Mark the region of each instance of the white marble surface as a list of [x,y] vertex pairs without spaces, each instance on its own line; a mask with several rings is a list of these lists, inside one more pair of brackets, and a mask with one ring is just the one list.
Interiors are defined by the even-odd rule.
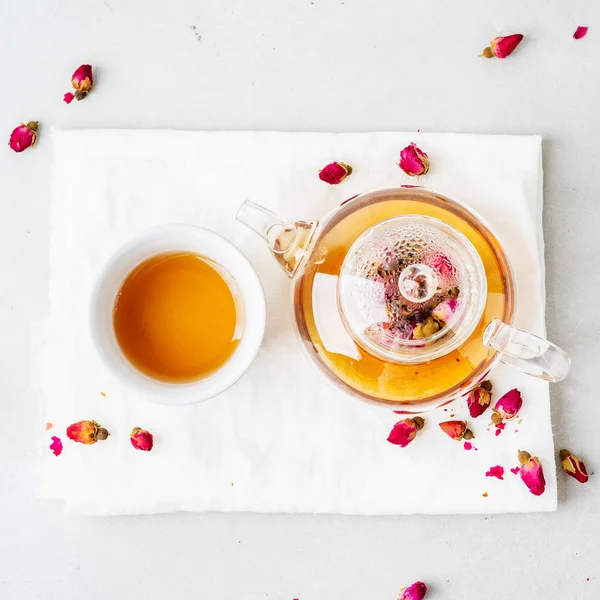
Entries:
[[[28,322],[43,315],[47,306],[47,217],[50,171],[49,127],[166,127],[200,129],[271,129],[347,131],[392,130],[539,133],[545,137],[545,218],[549,335],[572,353],[574,366],[569,380],[552,388],[554,430],[557,447],[568,445],[585,456],[592,471],[599,460],[599,367],[597,294],[600,278],[597,268],[600,172],[597,166],[597,150],[600,41],[600,5],[586,0],[418,2],[399,0],[231,1],[215,0],[5,0],[0,6],[1,123],[6,136],[19,121],[37,119],[42,123],[39,147],[20,156],[3,150],[0,173],[2,203],[0,271],[0,378],[4,387],[0,402],[0,597],[4,599],[164,599],[386,600],[395,598],[399,587],[420,578],[431,584],[430,599],[590,599],[600,597],[597,574],[600,532],[597,479],[583,486],[561,476],[557,514],[456,517],[360,518],[349,517],[194,514],[102,519],[64,518],[56,506],[34,500],[32,479],[35,401],[28,383]],[[84,103],[62,104],[72,70],[83,61],[96,66],[97,88]],[[485,61],[476,55],[493,35],[517,32],[527,35],[519,50],[507,61]],[[575,43],[570,36],[578,24],[591,26],[587,38]]]

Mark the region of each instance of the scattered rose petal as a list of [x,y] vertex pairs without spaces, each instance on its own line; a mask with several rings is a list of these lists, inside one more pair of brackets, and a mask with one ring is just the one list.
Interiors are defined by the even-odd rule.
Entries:
[[514,467],[510,469],[511,472],[516,475],[519,474],[520,470],[520,467]]
[[335,161],[325,166],[319,173],[319,178],[325,182],[332,185],[336,185],[342,182],[348,176],[352,173],[352,167],[345,163]]
[[144,451],[148,451],[152,450],[153,446],[153,435],[149,432],[138,427],[135,427],[132,431],[130,435],[130,440],[133,447],[138,450]]
[[576,30],[573,35],[574,40],[578,40],[582,38],[587,34],[588,28],[587,26],[578,26]]
[[[74,97],[79,101],[85,98],[92,89],[93,87],[93,81],[92,66],[88,64],[83,64],[73,73],[71,82],[75,92]],[[66,101],[66,94],[65,97],[65,102]]]
[[59,456],[62,452],[63,448],[63,446],[62,442],[60,438],[56,436],[52,436],[52,442],[49,447],[52,452],[53,452],[55,456]]
[[392,444],[397,445],[403,448],[412,442],[416,436],[417,432],[424,426],[424,420],[420,417],[414,417],[405,419],[396,423],[388,436],[387,441]]
[[503,422],[502,422],[495,425],[495,435],[496,437],[500,435],[505,428],[506,426],[507,425]]
[[100,440],[105,440],[109,435],[108,431],[93,420],[83,420],[68,426],[66,432],[68,438],[76,442],[87,444],[93,444]]
[[565,449],[561,449],[559,454],[563,470],[569,475],[581,483],[586,483],[589,478],[584,462],[576,455]]
[[45,430],[47,431],[51,429],[52,429],[53,425],[51,422],[47,422],[45,425]]
[[467,440],[475,438],[472,431],[468,429],[466,421],[452,420],[454,421],[447,421],[439,423],[439,427],[450,437],[454,440],[459,441],[464,439]]
[[400,151],[400,160],[398,165],[408,176],[418,176],[426,174],[428,171],[430,166],[430,162],[427,154],[420,149],[413,141],[407,146]]
[[26,124],[22,123],[12,131],[9,140],[9,147],[14,151],[19,153],[30,147],[34,147],[37,139],[38,121],[31,121]]
[[496,403],[493,409],[492,422],[497,425],[504,420],[511,420],[517,416],[522,406],[523,402],[522,396],[518,389],[515,388],[503,395]]
[[402,588],[399,593],[398,600],[421,600],[425,597],[427,592],[427,588],[426,584],[420,581],[418,581],[408,587]]
[[487,58],[497,57],[498,58],[503,59],[509,56],[521,42],[524,36],[520,34],[514,34],[507,36],[501,36],[494,38],[491,42],[489,47],[485,48],[480,56],[483,56]]
[[468,442],[464,442],[464,449],[467,450],[471,450],[473,448],[472,443]]
[[69,92],[69,93],[64,94],[64,98],[63,99],[65,103],[70,104],[73,100],[75,98],[74,94]]
[[518,453],[519,463],[521,464],[520,471],[520,476],[522,480],[526,485],[531,493],[537,496],[541,495],[545,490],[545,484],[546,484],[541,463],[537,457],[532,457],[527,451],[519,451]]
[[484,474],[488,477],[495,477],[503,481],[504,469],[501,465],[491,466],[490,469]]
[[490,405],[491,401],[491,392],[487,390],[482,385],[488,382],[483,382],[480,386],[470,391],[467,397],[467,404],[471,418],[476,418],[485,412]]

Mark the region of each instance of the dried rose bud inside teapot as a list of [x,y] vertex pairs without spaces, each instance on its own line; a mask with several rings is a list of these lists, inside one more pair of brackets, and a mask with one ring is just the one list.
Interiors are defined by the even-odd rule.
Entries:
[[[448,256],[442,254],[438,251],[430,254],[425,253],[418,257],[419,263],[410,262],[418,258],[414,252],[404,254],[396,253],[393,247],[385,250],[383,263],[373,263],[366,275],[367,279],[383,286],[384,300],[388,321],[371,328],[370,335],[377,335],[378,329],[383,329],[388,338],[406,340],[417,340],[430,338],[449,324],[458,309],[460,301],[460,289],[456,269]],[[417,243],[415,250],[421,249]]]

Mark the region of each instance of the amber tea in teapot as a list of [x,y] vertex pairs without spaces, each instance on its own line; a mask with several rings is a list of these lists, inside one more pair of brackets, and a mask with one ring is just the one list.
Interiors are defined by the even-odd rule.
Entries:
[[267,241],[275,257],[292,280],[294,323],[309,356],[326,376],[360,398],[407,410],[420,410],[436,406],[463,394],[483,379],[498,359],[531,374],[549,380],[561,380],[569,370],[569,359],[564,351],[539,337],[512,327],[515,313],[515,284],[512,270],[502,246],[486,224],[462,204],[422,188],[394,188],[362,194],[343,203],[322,221],[303,221],[287,224],[269,211],[252,203],[244,203],[237,218],[260,234]]

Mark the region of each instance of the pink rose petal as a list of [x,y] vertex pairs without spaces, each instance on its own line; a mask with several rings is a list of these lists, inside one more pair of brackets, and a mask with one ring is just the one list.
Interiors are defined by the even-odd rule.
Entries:
[[509,470],[513,473],[513,474],[518,475],[520,471],[520,467],[514,467]]
[[587,34],[588,28],[587,26],[578,26],[574,34],[573,35],[573,39],[578,40],[582,38]]
[[64,98],[63,99],[65,103],[70,104],[73,100],[75,96],[74,95],[74,94],[69,92],[69,93],[64,94]]
[[499,436],[501,433],[505,428],[506,425],[503,421],[495,426],[496,427],[495,436]]
[[468,442],[464,442],[464,449],[467,450],[471,450],[473,448],[472,443]]
[[49,445],[50,450],[54,453],[55,456],[59,456],[62,452],[63,448],[63,446],[62,442],[60,438],[56,436],[52,436],[52,442],[50,446]]
[[486,476],[489,477],[495,477],[501,480],[503,480],[504,470],[503,466],[497,465],[495,466],[490,467],[489,471],[486,472]]

